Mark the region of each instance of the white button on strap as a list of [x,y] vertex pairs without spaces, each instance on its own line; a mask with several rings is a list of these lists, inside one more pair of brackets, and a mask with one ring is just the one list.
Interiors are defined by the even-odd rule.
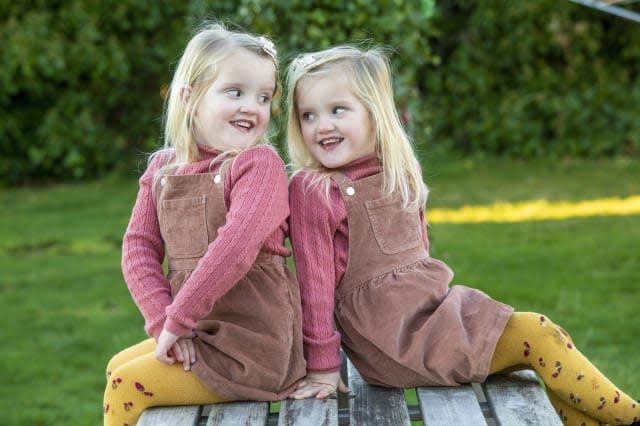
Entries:
[[218,174],[216,174],[213,179],[214,183],[219,184],[221,181],[221,176]]
[[350,186],[346,188],[345,191],[347,195],[352,196],[355,194],[355,189],[352,187]]
[[165,185],[167,180],[166,177],[162,177],[160,181],[161,186],[164,186]]

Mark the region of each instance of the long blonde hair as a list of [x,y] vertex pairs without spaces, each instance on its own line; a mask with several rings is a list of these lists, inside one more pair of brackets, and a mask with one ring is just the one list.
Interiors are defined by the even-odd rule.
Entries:
[[[225,59],[238,49],[243,49],[272,60],[276,70],[274,77],[277,88],[278,78],[278,64],[276,51],[271,40],[263,36],[256,36],[246,33],[227,30],[221,23],[204,22],[198,29],[187,45],[180,59],[167,92],[163,116],[164,134],[164,147],[152,155],[150,161],[157,154],[168,153],[165,164],[156,172],[156,177],[182,166],[199,160],[199,153],[194,136],[195,122],[195,111],[210,85],[214,82]],[[223,153],[223,157],[233,157],[242,150],[230,150]],[[265,135],[257,144],[268,144],[268,135]]]
[[366,50],[350,45],[343,45],[316,52],[299,55],[292,61],[287,74],[287,144],[289,156],[295,173],[304,170],[314,171],[327,182],[333,171],[326,168],[311,154],[303,140],[297,106],[296,89],[301,78],[323,76],[330,74],[340,75],[350,82],[353,93],[369,112],[375,127],[375,150],[382,164],[384,181],[383,191],[387,194],[400,193],[404,210],[418,210],[426,201],[428,190],[422,179],[418,162],[411,142],[401,123],[394,102],[391,74],[388,59],[382,48],[376,47]]

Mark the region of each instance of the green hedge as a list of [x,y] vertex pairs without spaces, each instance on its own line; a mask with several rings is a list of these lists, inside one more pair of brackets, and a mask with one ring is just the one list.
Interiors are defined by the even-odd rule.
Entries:
[[[141,156],[159,144],[163,89],[169,81],[174,64],[195,25],[203,18],[217,18],[253,32],[270,34],[279,46],[284,67],[298,51],[321,49],[333,44],[368,39],[392,47],[398,107],[412,117],[409,127],[421,151],[438,144],[467,152],[479,151],[525,157],[545,155],[593,156],[615,154],[636,154],[640,149],[640,27],[636,24],[567,1],[541,0],[536,2],[470,1],[396,0],[315,1],[305,0],[167,1],[135,0],[107,1],[41,1],[0,3],[0,117],[0,186],[45,180],[81,179],[100,175]],[[281,109],[276,119],[282,123]]]
[[480,151],[521,157],[544,156],[594,156],[616,154],[637,154],[640,150],[640,25],[599,11],[566,1],[546,0],[528,2],[482,1],[461,0],[457,1],[440,1],[435,22],[439,33],[433,44],[435,52],[441,57],[442,66],[431,70],[423,86],[434,141],[448,143],[462,151]]
[[0,184],[11,184],[46,179],[64,180],[97,176],[115,167],[127,148],[145,146],[149,139],[157,139],[158,118],[161,108],[160,83],[168,80],[170,59],[174,57],[183,39],[177,36],[185,31],[184,18],[189,9],[180,2],[147,0],[93,1],[39,1],[1,2],[0,11],[0,55],[0,117]]

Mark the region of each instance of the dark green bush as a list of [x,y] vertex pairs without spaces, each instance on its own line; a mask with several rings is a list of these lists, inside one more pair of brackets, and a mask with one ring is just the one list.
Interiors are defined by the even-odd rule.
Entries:
[[113,168],[129,147],[146,147],[151,139],[156,142],[158,132],[158,119],[162,104],[159,87],[168,80],[169,63],[177,54],[184,41],[180,36],[185,30],[184,18],[189,8],[181,2],[142,0],[116,1],[34,1],[2,2],[0,13],[0,59],[3,65],[0,69],[0,151],[0,184],[13,184],[45,179],[75,179],[97,176]]
[[461,151],[481,151],[523,157],[548,155],[563,156],[590,156],[639,153],[640,144],[640,25],[602,12],[572,3],[547,0],[528,2],[482,1],[461,0],[457,1],[439,1],[435,23],[439,30],[439,36],[433,40],[434,51],[443,59],[441,66],[431,70],[423,88],[430,113],[434,141],[446,141]]

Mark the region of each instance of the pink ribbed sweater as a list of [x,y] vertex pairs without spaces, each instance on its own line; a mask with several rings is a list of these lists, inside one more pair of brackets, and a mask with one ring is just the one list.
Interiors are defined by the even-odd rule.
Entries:
[[[310,185],[313,175],[309,173],[302,172],[295,175],[290,182],[289,191],[291,240],[302,301],[304,346],[307,369],[314,372],[327,372],[339,370],[341,362],[339,354],[340,336],[333,326],[334,293],[346,270],[348,258],[348,233],[347,212],[340,191],[332,180],[327,200],[323,184]],[[358,159],[339,170],[354,181],[380,172],[381,167],[375,154]],[[422,235],[425,246],[428,250],[428,241],[422,208],[419,212],[422,224]]]
[[[216,300],[226,293],[247,272],[261,250],[267,253],[288,256],[290,251],[282,244],[289,228],[286,219],[289,213],[287,194],[287,177],[283,162],[271,147],[259,146],[245,151],[238,155],[224,176],[224,196],[227,209],[226,222],[218,231],[218,237],[210,243],[207,251],[176,297],[172,301],[169,284],[163,273],[164,247],[160,232],[155,198],[152,193],[153,177],[162,160],[161,156],[156,156],[139,181],[140,187],[128,227],[123,240],[122,267],[124,277],[133,298],[145,319],[145,331],[156,340],[163,328],[177,335],[185,335],[195,328],[197,322],[208,314]],[[183,167],[174,174],[180,175],[215,172],[219,169],[219,165],[210,168],[210,163],[220,152],[208,147],[199,145],[200,160]]]

